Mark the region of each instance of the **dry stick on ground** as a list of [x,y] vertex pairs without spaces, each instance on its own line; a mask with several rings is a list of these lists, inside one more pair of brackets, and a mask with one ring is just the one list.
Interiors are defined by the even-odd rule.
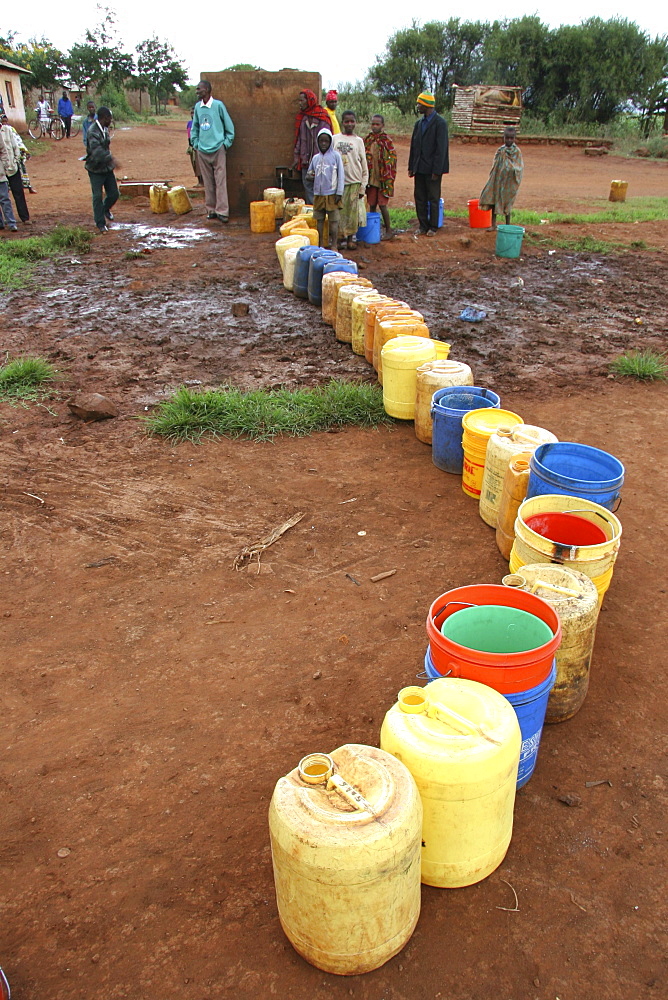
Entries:
[[299,522],[305,516],[305,512],[299,512],[282,524],[271,531],[268,535],[257,541],[249,545],[245,546],[235,558],[233,564],[234,570],[239,570],[248,561],[257,556],[258,568],[259,567],[261,555],[264,551],[278,540],[284,533]]

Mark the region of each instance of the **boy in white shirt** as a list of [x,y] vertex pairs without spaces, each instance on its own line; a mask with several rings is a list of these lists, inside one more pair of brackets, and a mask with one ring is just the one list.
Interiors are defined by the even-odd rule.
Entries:
[[345,184],[343,196],[343,203],[340,215],[340,234],[345,240],[344,244],[349,250],[354,248],[354,237],[359,227],[359,201],[364,198],[369,177],[365,146],[363,139],[354,134],[356,126],[356,114],[351,111],[344,111],[342,118],[342,133],[334,136],[333,147],[340,155],[344,166]]

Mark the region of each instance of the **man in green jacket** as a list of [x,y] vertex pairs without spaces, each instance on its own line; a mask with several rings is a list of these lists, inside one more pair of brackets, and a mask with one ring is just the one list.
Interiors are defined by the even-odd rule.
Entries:
[[204,183],[207,217],[225,223],[229,222],[229,206],[227,190],[226,165],[226,153],[233,143],[235,133],[233,123],[223,102],[213,98],[211,84],[205,80],[201,80],[196,87],[196,92],[199,99],[194,111],[190,139],[192,145],[197,152],[199,171]]
[[[119,192],[113,169],[118,165],[110,151],[110,141],[109,126],[112,120],[110,108],[100,107],[97,113],[97,119],[92,122],[87,134],[87,155],[85,161],[85,167],[88,173],[91,186],[94,220],[100,233],[105,233],[109,227],[106,222],[113,220],[112,208],[118,200]],[[102,194],[103,188],[107,197],[103,199]]]

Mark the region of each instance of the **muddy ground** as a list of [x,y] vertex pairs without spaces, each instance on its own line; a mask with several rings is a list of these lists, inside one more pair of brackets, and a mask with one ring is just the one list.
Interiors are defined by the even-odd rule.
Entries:
[[[608,378],[607,362],[628,346],[666,347],[666,224],[568,228],[660,248],[599,256],[528,244],[520,261],[496,260],[491,236],[452,220],[434,241],[399,239],[355,252],[367,278],[422,310],[434,334],[452,343],[452,356],[471,363],[478,382],[500,390],[503,405],[560,436],[608,449],[626,464],[621,552],[599,622],[589,697],[574,720],[545,730],[536,774],[517,799],[513,842],[502,866],[478,886],[447,892],[424,887],[422,916],[409,946],[379,971],[349,980],[326,975],[304,963],[287,943],[276,918],[266,819],[273,784],[307,752],[354,742],[376,743],[384,711],[423,667],[426,610],[434,598],[455,585],[499,580],[506,568],[489,530],[456,479],[438,471],[409,423],[378,431],[352,430],[261,444],[225,441],[179,446],[147,437],[139,419],[180,385],[314,385],[331,377],[372,378],[368,365],[336,341],[314,308],[282,289],[271,236],[251,236],[242,222],[216,229],[197,214],[166,223],[186,245],[169,247],[158,240],[141,260],[124,257],[148,238],[131,226],[157,222],[140,199],[119,203],[116,230],[95,240],[90,254],[40,267],[35,287],[11,293],[0,302],[0,348],[11,353],[39,353],[54,360],[65,376],[61,397],[47,408],[0,406],[2,547],[3,751],[0,767],[0,852],[3,874],[0,958],[16,997],[32,1000],[271,997],[383,1000],[554,1000],[653,998],[665,995],[666,684],[661,637],[666,627],[665,436],[666,388]],[[91,224],[74,140],[33,161],[35,232],[61,220]],[[576,150],[528,150],[547,186],[527,181],[523,205],[543,209],[598,197],[605,169]],[[180,124],[116,133],[119,155],[129,176],[176,174]],[[77,388],[108,393],[122,411],[116,420],[87,425],[69,415],[65,398]],[[263,556],[261,574],[231,568],[239,549],[300,510],[306,517]],[[461,147],[449,183],[464,198],[486,175],[491,152]],[[657,194],[666,164],[617,162],[631,173],[635,194]],[[467,303],[484,307],[489,319],[474,327],[456,320]],[[249,317],[233,318],[232,302],[249,302]],[[374,585],[370,577],[389,568],[398,573]],[[570,808],[559,799],[569,792],[582,800]]]

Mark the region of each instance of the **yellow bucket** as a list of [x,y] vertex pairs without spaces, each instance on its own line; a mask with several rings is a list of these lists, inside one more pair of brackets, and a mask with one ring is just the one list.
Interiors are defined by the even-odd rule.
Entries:
[[275,232],[276,224],[275,212],[273,203],[265,201],[256,201],[250,203],[250,228],[253,233],[271,233]]
[[490,436],[500,427],[513,427],[524,422],[518,414],[508,410],[490,408],[472,410],[466,413],[462,420],[462,443],[464,454],[462,484],[463,490],[468,496],[480,500],[487,447]]
[[297,233],[283,237],[276,242],[275,247],[283,275],[285,271],[285,254],[288,249],[293,248],[298,248],[303,245],[307,245],[310,241],[309,236],[305,233]]
[[171,209],[177,214],[185,214],[192,211],[192,205],[186,190],[184,186],[175,186],[168,191],[168,198]]
[[429,333],[421,313],[408,307],[396,307],[388,306],[387,310],[383,308],[376,313],[374,326],[373,363],[375,370],[379,372],[382,364],[381,357],[382,348],[387,341],[397,335],[391,331],[396,327],[402,327],[408,324],[414,324],[417,333],[418,324],[421,329],[419,335],[428,337]]
[[390,340],[382,348],[383,390],[383,402],[385,410],[389,415],[401,419],[414,420],[417,380],[417,369],[426,362],[435,360],[435,349],[434,342],[428,338],[410,335],[403,335]]
[[[601,603],[611,581],[620,544],[622,529],[619,519],[609,510],[593,502],[578,497],[544,494],[526,500],[520,505],[515,523],[515,538],[510,555],[509,566],[511,573],[517,573],[523,565],[538,563],[557,563],[581,572],[590,578],[596,586]],[[553,542],[532,530],[526,523],[526,518],[545,512],[571,512],[593,523],[605,533],[607,541],[592,545],[569,547]]]

